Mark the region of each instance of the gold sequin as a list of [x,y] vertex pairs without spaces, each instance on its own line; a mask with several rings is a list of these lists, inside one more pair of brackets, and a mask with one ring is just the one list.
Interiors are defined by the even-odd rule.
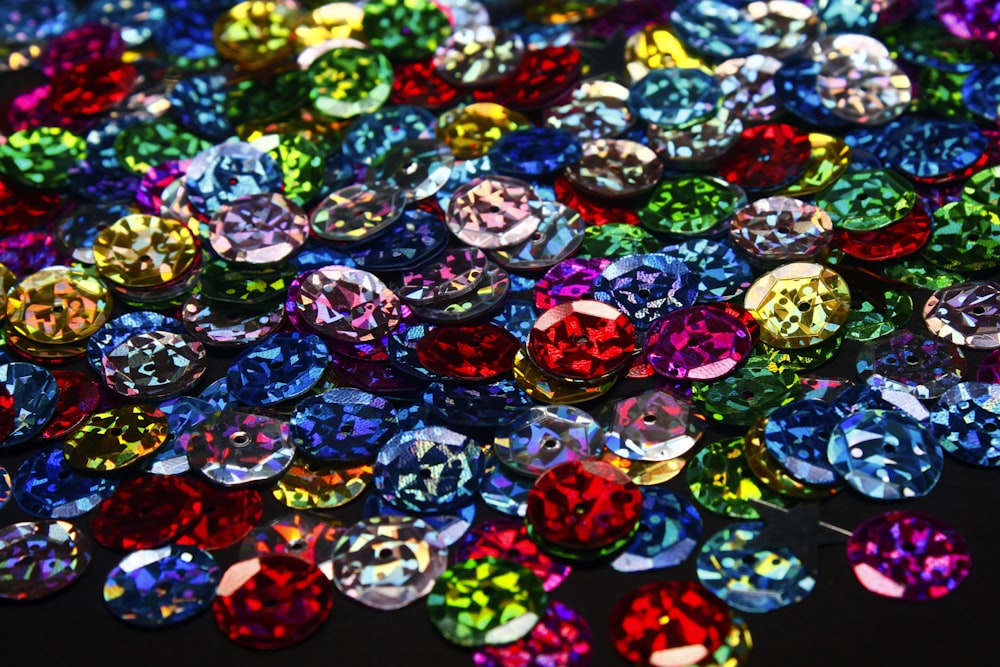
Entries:
[[94,247],[95,264],[102,275],[111,282],[129,288],[142,288],[161,287],[182,277],[193,265],[198,255],[198,247],[194,236],[187,225],[177,220],[137,214],[124,217],[100,232],[95,238]]

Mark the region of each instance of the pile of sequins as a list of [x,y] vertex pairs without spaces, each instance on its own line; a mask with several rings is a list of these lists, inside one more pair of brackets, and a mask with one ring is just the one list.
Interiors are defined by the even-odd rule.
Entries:
[[[669,568],[696,557],[698,582],[670,577],[624,592],[608,619],[611,643],[630,665],[741,665],[752,647],[744,615],[771,611],[805,599],[816,584],[815,560],[776,538],[771,523],[841,492],[897,502],[931,493],[948,456],[985,469],[1000,465],[1000,284],[991,279],[1000,263],[1000,4],[986,0],[771,0],[729,4],[720,0],[538,1],[526,5],[470,0],[373,0],[363,3],[98,1],[79,9],[65,0],[2,0],[0,30],[4,92],[19,82],[0,118],[0,274],[4,343],[0,387],[0,502],[36,518],[0,528],[0,598],[29,601],[60,591],[85,573],[94,542],[124,555],[107,577],[104,598],[112,614],[142,627],[173,624],[211,607],[220,630],[234,642],[266,650],[295,644],[322,627],[337,592],[381,611],[421,603],[444,638],[474,651],[476,666],[588,665],[592,655],[588,620],[551,596],[579,560],[630,572]],[[927,601],[953,591],[970,571],[966,542],[943,521],[899,504],[848,531],[847,556],[861,586],[881,596]],[[327,511],[363,497],[365,520],[344,527]],[[857,357],[855,378],[825,377],[822,366],[837,355]],[[739,520],[701,539],[703,510]],[[261,524],[265,494],[295,513]],[[211,552],[238,544],[241,559],[223,571]],[[475,522],[477,503],[501,517]],[[92,512],[87,536],[71,520]]]

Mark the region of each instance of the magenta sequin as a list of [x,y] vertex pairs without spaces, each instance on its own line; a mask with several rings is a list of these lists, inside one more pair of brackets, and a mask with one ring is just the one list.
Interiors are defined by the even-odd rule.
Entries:
[[550,268],[544,276],[537,281],[534,291],[536,307],[541,311],[550,309],[562,303],[584,299],[592,299],[594,292],[594,281],[612,261],[604,258],[572,258],[563,261]]

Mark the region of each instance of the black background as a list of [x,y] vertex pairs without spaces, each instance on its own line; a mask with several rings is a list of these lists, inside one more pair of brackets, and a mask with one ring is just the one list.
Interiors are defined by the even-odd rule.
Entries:
[[[929,497],[903,502],[878,503],[846,491],[820,505],[823,520],[850,530],[868,517],[892,509],[920,510],[943,520],[964,534],[972,555],[972,573],[956,592],[928,603],[907,603],[881,598],[862,589],[849,568],[842,543],[820,548],[815,592],[800,604],[765,615],[743,614],[753,632],[755,666],[926,665],[994,664],[996,660],[996,601],[1000,586],[1000,538],[997,533],[1000,472],[969,467],[948,458],[942,479]],[[441,638],[428,620],[423,601],[396,612],[378,612],[337,594],[332,614],[317,634],[299,646],[269,653],[247,650],[226,640],[216,628],[210,612],[168,629],[152,631],[130,627],[114,618],[104,606],[102,591],[105,576],[123,555],[94,545],[94,557],[88,572],[68,590],[42,601],[31,603],[0,602],[0,660],[4,664],[55,664],[56,660],[85,665],[342,665],[346,667],[422,665],[457,666],[472,665],[471,655]],[[695,578],[693,557],[677,568],[625,575],[605,566],[576,566],[567,581],[550,595],[582,613],[592,626],[595,667],[625,665],[610,646],[607,625],[611,605],[628,590],[646,582]],[[853,364],[859,345],[847,341],[836,359],[811,373],[817,376],[856,379]],[[0,75],[0,97],[7,99],[30,80],[24,76]],[[11,501],[0,513],[0,526],[31,519]],[[0,462],[12,475],[29,447],[14,451],[0,450]],[[362,499],[332,513],[345,524],[360,518]],[[733,521],[703,511],[706,537]],[[910,328],[925,333],[919,314],[928,292],[914,291],[915,312]],[[264,491],[265,519],[275,518],[287,510]],[[214,359],[207,381],[221,375],[228,361],[223,357]],[[235,548],[214,553],[224,568],[236,560]],[[688,495],[683,474],[664,485],[671,490]],[[971,353],[965,379],[973,379],[982,354]],[[705,435],[704,443],[737,433],[715,427]],[[640,385],[617,386],[615,394],[641,389]],[[497,515],[483,505],[476,520]],[[74,519],[89,534],[89,517]]]

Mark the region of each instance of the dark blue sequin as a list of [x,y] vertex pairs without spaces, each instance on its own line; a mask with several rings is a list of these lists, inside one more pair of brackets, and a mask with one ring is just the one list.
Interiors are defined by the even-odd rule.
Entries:
[[104,589],[104,599],[111,613],[124,621],[143,627],[161,627],[178,623],[194,616],[206,609],[212,603],[222,572],[212,555],[194,546],[170,545],[157,549],[148,549],[127,554],[108,575]]
[[52,373],[47,369],[24,362],[14,362],[0,366],[0,382],[13,398],[14,423],[11,431],[0,444],[0,448],[16,445],[32,439],[42,430],[55,413],[58,400],[58,386]]
[[1000,467],[1000,385],[976,382],[963,382],[943,393],[929,417],[930,429],[945,450],[966,463],[984,467]]
[[13,495],[18,506],[25,512],[34,516],[46,518],[73,518],[84,514],[96,508],[102,501],[110,496],[117,486],[117,481],[111,478],[84,473],[72,468],[67,464],[61,443],[28,455],[18,469],[13,481]]
[[303,400],[296,407],[289,421],[291,438],[301,452],[326,461],[370,460],[385,443],[397,433],[397,420],[391,405],[381,398],[357,389],[339,388]]
[[227,379],[224,375],[206,386],[198,395],[199,398],[209,403],[218,411],[225,409],[231,405],[230,396]]
[[866,384],[852,385],[839,393],[831,404],[842,419],[861,410],[888,409],[892,407],[881,398],[880,393]]
[[227,382],[231,400],[247,405],[260,407],[274,405],[302,396],[320,381],[330,357],[327,347],[320,337],[314,334],[278,333],[238,355],[227,372]]
[[722,99],[722,91],[720,85],[713,76],[694,68],[679,68],[675,67],[652,70],[631,88],[627,104],[637,116],[649,123],[670,128],[687,127],[715,114]]
[[183,396],[160,403],[157,409],[166,414],[168,422],[168,433],[166,441],[153,455],[146,467],[152,474],[167,475],[175,475],[187,472],[190,468],[185,448],[179,436],[189,429],[204,421],[217,410],[216,406],[203,399],[190,396]]
[[85,138],[86,146],[86,160],[93,165],[106,170],[119,169],[122,165],[115,147],[115,142],[120,133],[127,127],[141,121],[141,117],[137,115],[125,116],[103,119],[87,133]]
[[878,153],[885,163],[898,169],[908,176],[927,179],[935,179],[967,168],[976,164],[988,147],[988,139],[975,124],[941,119],[910,119],[895,130],[887,133]]
[[371,165],[395,145],[404,141],[431,137],[436,123],[436,116],[429,111],[420,107],[404,105],[395,107],[387,107],[371,113],[363,115],[354,120],[348,128],[343,138],[342,151],[349,162]]
[[530,332],[539,315],[533,301],[529,300],[534,290],[534,281],[532,281],[529,288],[521,291],[529,298],[510,298],[499,313],[492,319],[493,323],[503,327],[521,342],[526,344]]
[[71,214],[61,219],[56,226],[54,235],[61,252],[81,263],[90,265],[94,264],[93,243],[98,233],[120,218],[136,212],[131,201],[117,201],[79,206]]
[[378,238],[354,251],[354,259],[357,267],[370,271],[401,271],[415,268],[443,249],[451,236],[446,224],[433,214],[419,211],[407,211],[398,221]]
[[182,323],[178,320],[152,311],[134,311],[120,316],[106,323],[88,339],[86,356],[92,370],[99,376],[103,376],[103,366],[102,359],[103,355],[110,352],[134,335],[156,331],[167,331],[178,334],[186,334]]
[[405,327],[401,327],[391,333],[386,342],[386,349],[394,364],[402,370],[409,374],[422,379],[431,380],[438,380],[442,379],[425,368],[420,362],[416,351],[418,343],[427,333],[431,325],[427,324],[415,324]]
[[835,116],[824,106],[816,87],[816,82],[821,66],[820,62],[802,58],[785,61],[774,77],[777,96],[783,108],[806,122],[825,128],[836,128],[845,125],[844,121]]
[[551,128],[543,128],[539,127],[511,132],[505,135],[491,146],[488,155],[495,171],[517,177],[527,178],[550,175],[579,161],[582,156],[582,143],[578,138],[567,132]]
[[743,293],[753,280],[753,269],[744,256],[736,251],[728,241],[718,241],[710,239],[694,239],[662,248],[661,253],[680,260],[686,265],[690,272],[698,277],[699,282],[696,288],[698,302],[702,303],[726,301]]
[[319,245],[314,242],[310,241],[297,253],[288,260],[297,274],[331,265],[354,267],[355,263],[351,255],[335,248]]
[[208,73],[189,76],[178,81],[170,92],[171,112],[178,122],[189,130],[212,139],[219,140],[231,136],[234,132],[232,124],[226,114],[226,105],[228,90],[228,82],[224,75],[216,73]]
[[482,499],[488,506],[497,511],[512,516],[525,516],[527,497],[533,485],[533,479],[516,475],[495,462],[487,463],[487,471],[481,483],[479,492]]
[[827,446],[831,433],[841,418],[835,406],[818,401],[802,400],[782,406],[771,413],[765,425],[763,440],[768,450],[793,478],[804,483],[828,485],[838,483],[841,479],[827,458]]
[[[76,11],[75,3],[68,0],[4,0],[0,5],[4,18],[0,23],[0,42],[8,42],[16,44],[41,41],[63,33],[68,29]],[[9,20],[15,16],[18,20]]]
[[646,330],[655,319],[673,310],[694,305],[698,295],[696,289],[698,278],[683,262],[662,253],[653,253],[642,255],[634,255],[615,261],[603,270],[594,283],[594,298],[617,308],[628,315],[637,329]]
[[446,546],[451,546],[461,539],[473,524],[476,513],[476,507],[474,503],[470,503],[461,507],[451,509],[446,513],[420,513],[408,512],[395,507],[376,494],[372,494],[367,498],[362,511],[362,516],[366,519],[378,516],[406,516],[420,518],[429,524],[439,535]]
[[450,424],[489,427],[502,425],[510,422],[534,403],[512,380],[504,379],[487,385],[469,386],[438,382],[430,384],[424,396],[424,401],[428,408]]
[[968,110],[984,119],[996,122],[1000,113],[1000,64],[989,64],[980,66],[965,80],[962,86],[962,95]]
[[625,549],[611,564],[614,569],[625,572],[645,571],[675,566],[685,561],[698,543],[702,530],[702,522],[699,512],[692,502],[673,492],[657,487],[645,487],[643,491],[643,504],[639,530]]
[[758,34],[756,26],[748,17],[733,5],[717,0],[690,0],[678,4],[671,14],[671,28],[680,39],[692,48],[702,52],[712,59],[721,60],[748,55],[754,52]]
[[69,190],[82,199],[94,202],[107,202],[126,199],[134,199],[141,179],[135,174],[127,171],[120,167],[108,169],[85,160],[79,162],[67,170],[67,186]]
[[[218,17],[219,12],[227,8],[228,4],[219,10],[206,9],[185,11],[181,14],[176,14],[157,29],[157,40],[170,60],[183,65],[196,63],[219,57],[213,40],[213,26]],[[172,3],[172,10],[178,11],[177,3]]]

